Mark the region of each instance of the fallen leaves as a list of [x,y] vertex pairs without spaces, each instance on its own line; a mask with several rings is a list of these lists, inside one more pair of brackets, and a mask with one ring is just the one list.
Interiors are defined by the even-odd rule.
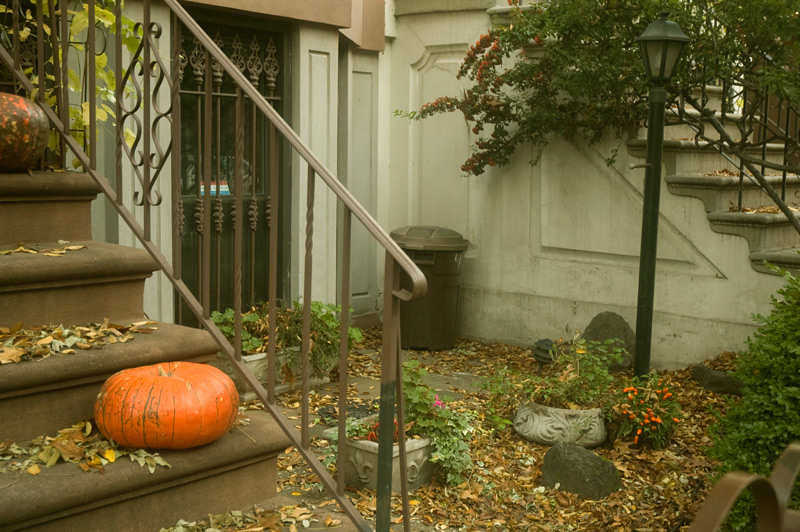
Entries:
[[0,327],[0,364],[16,363],[36,357],[47,358],[53,355],[67,355],[76,354],[78,350],[88,350],[94,348],[100,348],[108,344],[125,343],[133,339],[133,333],[152,334],[156,328],[150,326],[156,322],[145,320],[124,326],[111,323],[107,317],[102,323],[67,328],[62,325],[37,326],[24,330],[21,321],[10,327]]
[[143,449],[130,449],[118,447],[116,443],[107,439],[88,421],[84,421],[65,429],[59,430],[56,436],[41,436],[23,444],[18,444],[10,441],[0,444],[0,472],[18,471],[22,470],[31,475],[37,475],[42,472],[41,467],[50,468],[61,462],[75,463],[85,472],[92,470],[102,471],[107,464],[116,462],[118,457],[127,455],[134,462],[154,473],[157,467],[172,467],[157,453],[152,453]]
[[14,249],[0,251],[0,255],[8,255],[16,253],[36,254],[41,255],[55,257],[62,257],[69,251],[76,251],[86,249],[86,245],[69,245],[68,241],[59,240],[58,243],[62,247],[44,247],[36,246],[26,247],[23,243]]
[[163,528],[158,532],[207,532],[211,530],[236,532],[296,532],[303,529],[312,529],[316,530],[341,528],[342,524],[341,520],[328,516],[323,518],[317,517],[312,509],[301,505],[293,505],[270,511],[257,507],[247,512],[235,511],[224,514],[212,515],[206,520],[191,522],[180,520],[174,527]]

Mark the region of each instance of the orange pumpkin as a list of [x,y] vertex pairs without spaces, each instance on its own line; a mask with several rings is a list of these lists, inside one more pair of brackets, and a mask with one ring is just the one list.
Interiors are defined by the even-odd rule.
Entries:
[[18,95],[0,92],[0,172],[7,173],[27,170],[35,166],[39,161],[47,146],[50,133],[48,120],[43,110],[33,101]]
[[187,362],[171,362],[122,370],[108,378],[97,397],[94,409],[95,422],[104,436],[126,447],[183,449],[207,444],[224,435],[232,426],[238,414],[239,396],[233,381],[224,373],[213,366]]

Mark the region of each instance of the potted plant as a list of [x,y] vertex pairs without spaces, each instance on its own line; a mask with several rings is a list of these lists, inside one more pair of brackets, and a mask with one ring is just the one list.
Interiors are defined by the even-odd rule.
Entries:
[[[406,439],[407,469],[405,473],[410,489],[414,489],[436,476],[445,484],[455,486],[464,481],[472,466],[469,442],[474,417],[472,412],[458,410],[450,406],[421,381],[427,372],[417,361],[412,360],[404,363],[403,376],[405,411],[405,427],[401,432],[395,421],[394,431],[396,444],[402,432]],[[375,488],[377,479],[377,467],[378,435],[381,429],[376,415],[358,420],[347,419],[347,440],[344,447],[347,456],[345,474],[346,484],[360,488]],[[399,447],[395,445],[393,453],[392,491],[400,491]],[[333,428],[326,431],[326,435],[334,441],[337,437],[337,429]],[[338,452],[338,446],[333,446],[332,450]]]
[[547,445],[552,445],[558,442],[576,443],[585,447],[597,446],[605,441],[607,434],[605,426],[605,410],[612,398],[609,388],[615,379],[609,371],[610,364],[622,362],[624,350],[616,339],[603,342],[588,341],[578,335],[572,340],[554,342],[551,352],[552,363],[544,365],[540,374],[531,377],[524,382],[527,399],[518,409],[514,421],[515,431],[526,439]]
[[[309,356],[312,383],[328,382],[331,371],[335,369],[339,359],[340,341],[340,306],[311,301],[311,348]],[[301,376],[302,368],[300,357],[303,317],[303,304],[296,300],[290,307],[279,301],[276,312],[276,372],[274,378],[278,390],[290,387]],[[268,378],[268,304],[261,304],[242,314],[242,358],[266,387]],[[214,311],[210,317],[232,343],[235,333],[235,314],[233,309],[229,308],[222,312]],[[230,375],[245,400],[252,398],[252,392],[221,352],[213,363]],[[362,334],[359,328],[349,326],[348,339],[350,344],[361,341]]]
[[612,408],[616,437],[623,440],[632,440],[633,446],[642,446],[646,444],[656,449],[663,448],[669,443],[677,425],[682,417],[680,404],[675,396],[677,392],[668,377],[661,377],[657,372],[653,371],[649,373],[617,384],[616,403]]

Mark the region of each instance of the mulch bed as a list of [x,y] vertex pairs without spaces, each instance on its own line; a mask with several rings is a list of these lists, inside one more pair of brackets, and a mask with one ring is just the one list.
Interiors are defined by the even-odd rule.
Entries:
[[[523,440],[510,426],[500,431],[492,430],[484,416],[490,396],[488,392],[464,392],[463,398],[447,402],[449,408],[474,410],[480,414],[471,444],[475,467],[471,479],[456,488],[434,483],[411,493],[412,530],[425,530],[592,531],[678,532],[687,528],[713,484],[713,463],[706,455],[711,442],[706,430],[715,422],[714,411],[724,413],[728,398],[703,389],[691,378],[691,367],[661,374],[672,381],[672,388],[682,407],[683,417],[669,446],[663,449],[636,448],[628,442],[609,442],[593,451],[613,462],[621,474],[624,488],[601,501],[582,500],[573,494],[540,488],[541,465],[548,448]],[[529,350],[505,344],[460,340],[454,349],[437,353],[410,353],[433,373],[445,374],[470,373],[478,378],[496,376],[503,367],[534,371],[535,363]],[[284,490],[309,496],[320,486],[295,451],[280,458],[279,467],[292,471],[280,481]],[[375,492],[371,490],[349,490],[348,496],[365,517],[373,519],[376,505]],[[375,353],[353,357],[350,374],[376,376],[379,366]],[[705,363],[712,368],[731,369],[735,361],[735,353],[722,353],[719,358]],[[380,331],[369,330],[359,348],[380,349]],[[401,523],[400,499],[395,497],[393,518]],[[329,443],[321,440],[312,442],[322,457]],[[335,398],[317,398],[318,406],[329,406]],[[288,406],[295,399],[287,395],[281,396]],[[325,499],[325,494],[318,494],[315,502]]]

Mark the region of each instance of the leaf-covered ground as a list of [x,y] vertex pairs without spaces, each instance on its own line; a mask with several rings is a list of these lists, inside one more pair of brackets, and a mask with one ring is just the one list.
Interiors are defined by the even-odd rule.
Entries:
[[[479,387],[484,378],[500,374],[504,368],[532,371],[537,366],[528,350],[503,344],[461,340],[454,349],[437,353],[409,352],[408,356],[419,359],[431,374],[456,376],[473,384],[467,389],[452,389],[455,398],[447,403],[449,408],[469,409],[478,413],[478,423],[471,442],[474,470],[469,480],[456,488],[434,483],[411,493],[412,529],[416,531],[455,530],[472,531],[489,530],[518,531],[599,531],[676,532],[687,529],[713,482],[713,464],[705,455],[710,442],[707,432],[717,413],[724,412],[728,398],[703,389],[692,379],[690,367],[662,374],[672,380],[672,387],[682,407],[683,417],[669,446],[660,450],[633,447],[629,442],[609,442],[593,451],[613,462],[621,474],[624,488],[602,501],[583,500],[572,494],[543,488],[539,484],[543,459],[548,448],[527,441],[518,436],[511,426],[498,430],[490,423],[488,413],[497,408],[497,397]],[[290,448],[279,460],[279,491],[295,503],[277,510],[271,515],[285,518],[297,509],[306,510],[311,518],[304,523],[281,520],[283,528],[265,526],[262,530],[278,530],[340,527],[337,521],[324,522],[317,515],[336,506],[297,453]],[[379,374],[379,331],[367,331],[364,343],[352,357],[351,376],[376,378]],[[368,519],[374,518],[376,499],[373,490],[348,490],[348,497]],[[336,398],[322,394],[312,394],[311,412],[333,405]],[[719,369],[730,369],[732,354],[724,354],[707,364]],[[312,444],[322,457],[328,453],[329,442],[316,437]],[[402,530],[399,498],[395,498],[393,517],[396,530]],[[296,407],[299,396],[284,394],[280,398],[286,408]],[[366,403],[369,399],[354,395],[349,399],[355,403]],[[226,530],[257,530],[244,523],[241,528],[230,527]],[[353,385],[350,392],[358,393]]]

